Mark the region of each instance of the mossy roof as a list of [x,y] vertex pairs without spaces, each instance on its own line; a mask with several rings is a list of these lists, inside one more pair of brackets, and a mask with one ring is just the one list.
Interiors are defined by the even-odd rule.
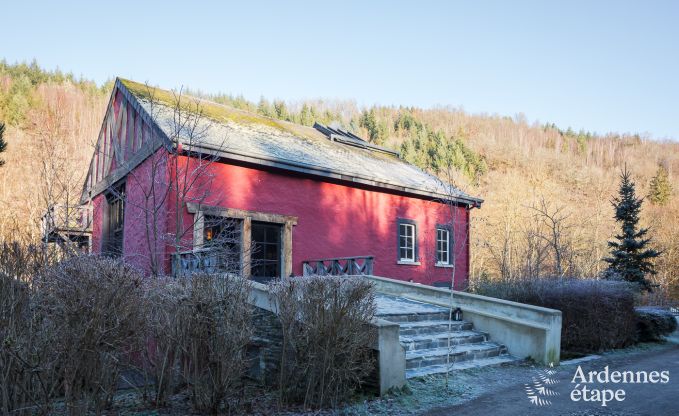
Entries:
[[[216,151],[228,158],[315,175],[428,196],[444,197],[450,194],[443,186],[440,180],[392,154],[352,146],[330,140],[314,128],[271,118],[210,101],[182,95],[179,105],[183,111],[201,114],[199,126],[194,130],[201,133],[190,134],[185,131],[179,134],[179,139],[184,145]],[[174,92],[119,78],[119,84],[132,95],[168,137],[172,137],[177,125],[175,118],[178,98]],[[454,188],[455,198],[467,203],[478,203],[482,201]]]

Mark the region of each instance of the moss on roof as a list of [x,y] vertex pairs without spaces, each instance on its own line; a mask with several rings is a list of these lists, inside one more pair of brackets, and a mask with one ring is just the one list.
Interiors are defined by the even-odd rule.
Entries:
[[[245,111],[210,101],[185,95],[181,97],[182,101],[181,106],[184,111],[196,112],[200,111],[202,115],[215,121],[221,123],[230,121],[242,124],[258,124],[270,127],[296,135],[308,136],[309,132],[303,130],[309,129],[302,126],[298,126],[291,123],[270,118],[254,113]],[[122,78],[118,78],[124,87],[131,93],[140,99],[149,100],[154,100],[169,107],[176,107],[178,96],[173,92]]]
[[[236,133],[236,140],[229,140],[228,151],[234,154],[250,156],[264,160],[271,160],[290,166],[310,167],[325,172],[338,173],[349,180],[364,180],[373,185],[389,187],[396,186],[406,189],[423,191],[426,195],[439,195],[440,180],[401,159],[395,155],[335,142],[313,128],[285,121],[278,120],[210,101],[189,96],[184,96],[181,103],[182,110],[200,114],[217,124],[214,128],[215,133],[207,135],[204,142],[220,147],[224,146],[225,137],[229,137],[231,133]],[[163,109],[152,115],[157,126],[162,130],[173,123],[173,109],[178,101],[175,93],[132,81],[118,78],[119,85],[135,98],[148,111],[152,101],[158,103]],[[459,197],[471,198],[460,190]]]

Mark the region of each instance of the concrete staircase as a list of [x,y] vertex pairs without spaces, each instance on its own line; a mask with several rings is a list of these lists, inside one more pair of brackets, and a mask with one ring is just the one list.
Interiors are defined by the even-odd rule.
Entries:
[[[406,377],[410,378],[456,370],[491,365],[496,365],[516,361],[517,359],[508,354],[505,346],[489,340],[488,334],[474,330],[471,322],[461,321],[449,321],[448,309],[413,301],[408,299],[379,295],[378,300],[378,315],[382,318],[400,325],[400,341],[406,351]],[[448,355],[450,364],[446,365]],[[448,342],[450,333],[450,349]]]

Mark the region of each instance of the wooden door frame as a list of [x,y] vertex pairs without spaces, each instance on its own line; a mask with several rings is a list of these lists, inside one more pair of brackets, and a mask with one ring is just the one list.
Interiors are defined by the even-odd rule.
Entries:
[[205,205],[194,203],[187,203],[187,209],[189,213],[194,214],[193,244],[194,250],[203,246],[203,239],[204,217],[208,215],[242,220],[242,241],[241,258],[244,277],[249,278],[251,275],[251,254],[250,250],[251,244],[251,235],[252,221],[265,222],[282,225],[282,237],[281,242],[282,248],[281,269],[283,277],[292,275],[292,236],[293,226],[297,225],[298,221],[298,217],[278,214],[244,210],[239,209]]

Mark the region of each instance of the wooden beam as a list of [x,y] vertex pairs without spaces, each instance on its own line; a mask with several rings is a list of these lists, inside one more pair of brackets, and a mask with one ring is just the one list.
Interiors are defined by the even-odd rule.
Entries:
[[194,218],[193,241],[193,246],[194,250],[202,248],[204,243],[204,217],[203,213],[199,211],[194,214]]
[[204,205],[190,202],[186,204],[188,213],[194,214],[194,249],[202,247],[203,239],[204,216],[209,215],[242,220],[242,238],[241,258],[244,278],[249,278],[252,273],[251,266],[252,260],[251,256],[252,252],[252,238],[251,234],[252,226],[252,221],[258,221],[278,224],[282,224],[282,243],[281,252],[282,270],[281,268],[282,277],[290,276],[292,273],[292,236],[293,228],[297,223],[297,217],[268,213]]
[[293,225],[294,225],[292,221],[287,221],[284,226],[283,235],[283,273],[283,277],[287,277],[292,275],[292,254],[293,256],[292,245],[293,241],[292,239]]
[[298,217],[285,215],[244,210],[239,209],[205,205],[190,202],[186,204],[188,212],[194,214],[201,210],[205,215],[209,215],[239,219],[249,218],[253,221],[257,221],[281,224],[286,224],[290,222],[292,226],[297,224]]
[[250,278],[252,272],[251,267],[251,255],[252,251],[251,234],[251,230],[252,222],[250,217],[243,218],[242,237],[242,258],[243,277],[247,279]]

